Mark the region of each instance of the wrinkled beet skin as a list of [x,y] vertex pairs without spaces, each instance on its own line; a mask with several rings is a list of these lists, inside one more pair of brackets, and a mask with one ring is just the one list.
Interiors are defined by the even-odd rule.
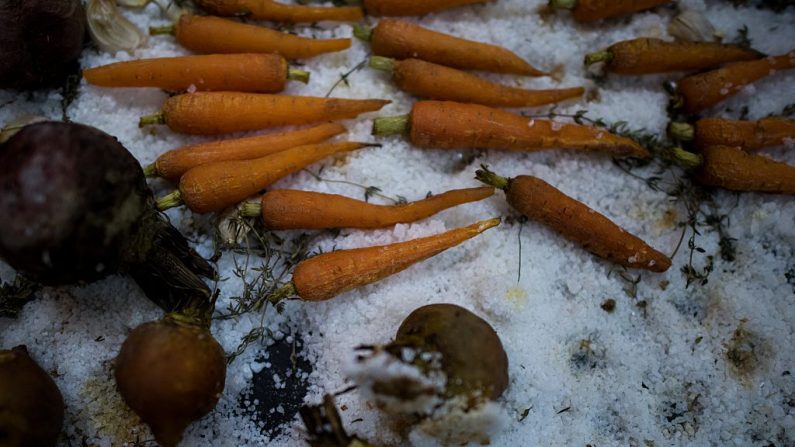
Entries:
[[128,405],[152,430],[158,443],[163,447],[174,447],[180,442],[184,430],[191,423],[209,413],[216,405],[224,388],[226,371],[226,358],[223,350],[207,329],[199,326],[171,321],[167,318],[160,321],[144,323],[133,330],[123,344],[116,361],[115,377],[120,393]]
[[83,45],[86,27],[86,14],[80,0],[0,0],[0,70],[0,88],[9,88],[32,89],[56,86],[61,84],[66,75],[75,71]]
[[55,285],[94,280],[118,271],[129,238],[135,231],[152,198],[139,165],[132,155],[113,137],[88,126],[55,122],[48,122],[27,126],[0,147],[0,217],[0,257],[30,279],[44,284]]
[[0,349],[0,447],[51,447],[56,445],[64,421],[64,404],[61,393],[52,379],[28,354],[24,345],[4,352]]

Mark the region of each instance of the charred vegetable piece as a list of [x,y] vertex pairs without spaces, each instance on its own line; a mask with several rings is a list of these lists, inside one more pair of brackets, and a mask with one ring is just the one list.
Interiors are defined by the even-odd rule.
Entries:
[[80,0],[3,0],[0,4],[0,88],[36,89],[60,85],[66,76],[76,71],[79,56],[82,51],[86,25],[86,14]]
[[210,289],[196,275],[214,277],[214,269],[189,247],[185,239],[154,209],[154,201],[140,166],[133,156],[113,137],[92,127],[72,123],[44,122],[26,126],[0,148],[0,215],[7,217],[0,219],[0,257],[31,280],[50,285],[60,285],[97,280],[111,274],[126,272],[132,275],[151,299],[166,309],[175,309],[181,301],[208,298]]
[[4,447],[55,447],[64,421],[64,404],[61,393],[52,379],[29,355],[25,346],[19,346],[10,350],[0,351],[0,444]]
[[207,325],[180,314],[169,314],[163,320],[145,323],[134,329],[123,344],[116,361],[115,376],[119,391],[127,404],[151,429],[158,443],[164,447],[175,447],[181,440],[185,429],[193,422],[208,414],[217,404],[225,385],[226,361],[223,349],[210,333]]

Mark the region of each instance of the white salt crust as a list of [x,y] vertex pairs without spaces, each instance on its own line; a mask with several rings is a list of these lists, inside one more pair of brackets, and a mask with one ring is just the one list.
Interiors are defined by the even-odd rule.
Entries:
[[[446,302],[467,307],[491,323],[502,339],[510,361],[510,387],[497,404],[509,419],[492,441],[495,446],[556,445],[795,445],[795,380],[790,372],[795,366],[795,285],[785,273],[795,268],[795,200],[785,196],[720,192],[714,195],[731,237],[737,238],[737,259],[730,264],[717,256],[708,284],[686,287],[682,273],[687,251],[680,250],[667,274],[642,273],[635,299],[607,261],[600,260],[536,223],[506,224],[395,276],[323,303],[288,302],[282,315],[269,310],[263,319],[279,338],[296,331],[304,341],[303,355],[314,370],[295,373],[309,381],[308,403],[318,403],[324,393],[347,387],[342,367],[357,345],[388,342],[404,316],[424,304]],[[152,437],[117,396],[111,377],[112,360],[130,328],[161,315],[130,279],[114,277],[86,286],[44,290],[26,306],[17,320],[0,319],[0,348],[24,343],[46,370],[52,371],[68,406],[63,445],[117,446]],[[535,174],[604,214],[665,253],[671,253],[679,239],[685,208],[618,169],[608,157],[555,151],[532,154],[420,150],[397,138],[384,138],[381,146],[347,155],[344,163],[324,162],[323,177],[382,187],[384,193],[418,200],[427,193],[475,185],[474,170],[483,162],[502,175]],[[493,75],[487,77],[530,88],[583,85],[596,88],[581,66],[582,56],[616,41],[639,36],[664,36],[673,11],[665,8],[598,25],[577,25],[565,14],[543,19],[537,12],[543,0],[499,0],[491,5],[465,7],[414,21],[434,29],[505,46],[545,70],[562,63],[565,73],[561,81]],[[82,84],[80,95],[69,109],[70,119],[97,127],[117,137],[144,164],[166,150],[205,138],[178,135],[163,127],[137,128],[138,116],[156,111],[167,95],[155,89],[103,89]],[[225,392],[215,412],[188,428],[183,446],[304,446],[299,420],[270,435],[263,433],[248,411],[239,409],[240,396],[249,389],[253,374],[272,367],[257,344],[229,366]],[[631,128],[664,131],[666,96],[660,86],[666,75],[633,78],[609,77],[599,88],[598,100],[562,104],[557,111],[571,113],[582,108],[608,121],[627,120]],[[690,0],[678,3],[703,11],[730,41],[745,24],[755,48],[770,54],[784,54],[795,43],[795,8],[781,13],[731,6],[731,2]],[[495,216],[516,216],[498,192],[493,198],[452,209],[420,223],[376,231],[346,231],[316,239],[316,246],[325,250],[381,244],[427,235]],[[408,113],[412,99],[392,86],[385,74],[365,69],[355,73],[333,93],[339,97],[392,99],[382,112],[348,122],[350,140],[369,141],[370,117]],[[736,118],[745,105],[751,120],[766,116],[795,101],[795,70],[762,80],[712,110],[711,114]],[[349,431],[380,445],[422,445],[421,435],[402,440],[388,421],[355,391],[336,398]],[[342,74],[366,58],[369,46],[356,41],[350,50],[305,61],[304,68],[313,73],[310,85],[290,84],[287,94],[324,95]],[[24,94],[0,90],[0,124],[26,113],[60,119],[60,95],[56,92]],[[89,67],[126,59],[187,54],[169,37],[155,37],[133,55],[84,52],[82,66]],[[755,335],[759,365],[752,373],[739,374],[727,361],[730,339],[739,324]],[[209,219],[174,209],[167,214],[206,257],[212,254]],[[227,351],[233,351],[244,334],[261,323],[261,314],[215,324],[212,331]],[[360,196],[363,190],[348,185],[318,181],[303,172],[275,185]],[[219,311],[241,292],[242,283],[233,276],[232,255],[226,254],[217,264],[222,277]],[[140,27],[167,23],[154,5],[140,12],[124,11]],[[321,37],[350,36],[352,27],[297,28],[299,33]],[[696,242],[709,254],[718,252],[718,235],[705,230]],[[792,144],[763,153],[795,165]],[[599,307],[606,298],[616,299],[616,310],[609,314]],[[158,196],[171,188],[163,181],[151,182]],[[14,273],[3,264],[0,276],[9,281]],[[523,252],[520,267],[517,241],[521,238]],[[291,378],[278,376],[280,387]]]

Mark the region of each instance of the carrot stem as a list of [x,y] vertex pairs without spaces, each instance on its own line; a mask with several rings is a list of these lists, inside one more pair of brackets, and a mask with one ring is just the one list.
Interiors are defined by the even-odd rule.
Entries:
[[271,304],[275,305],[282,301],[291,297],[297,296],[297,292],[294,284],[291,282],[282,286],[266,297]]
[[672,148],[672,154],[676,162],[681,166],[686,169],[692,169],[701,166],[704,162],[703,156],[699,154],[694,153],[690,152],[678,147]]
[[243,203],[239,208],[239,215],[243,217],[257,217],[261,215],[262,211],[262,207],[261,200],[256,200],[254,201],[248,201]]
[[575,8],[577,4],[578,0],[549,0],[548,6],[553,9],[566,9],[570,10]]
[[152,163],[143,167],[143,171],[145,176],[148,177],[157,177],[158,175],[157,170],[156,163]]
[[373,30],[372,28],[361,25],[354,25],[353,30],[353,36],[361,40],[368,42],[372,40]]
[[476,179],[484,183],[495,187],[496,188],[504,190],[508,187],[509,183],[509,179],[505,177],[500,176],[494,172],[490,171],[486,165],[481,165],[481,169],[476,171]]
[[373,122],[372,135],[379,136],[386,136],[407,134],[410,130],[410,115],[401,115],[397,116],[376,118]]
[[311,74],[310,72],[294,68],[289,68],[288,70],[287,79],[300,82],[308,85],[310,78]]
[[374,69],[389,72],[393,72],[395,65],[395,59],[379,56],[371,56],[369,62],[369,67]]
[[159,211],[163,211],[172,208],[180,206],[184,204],[181,194],[180,190],[176,190],[160,198],[156,202],[156,206]]
[[155,26],[149,27],[149,34],[153,36],[158,35],[174,35],[176,32],[176,26],[173,24],[169,25],[161,26]]
[[688,123],[684,122],[671,122],[668,127],[668,131],[671,136],[675,139],[681,141],[692,141],[694,138],[695,130],[694,126]]
[[584,61],[585,65],[589,66],[595,63],[602,62],[610,62],[613,58],[613,54],[608,51],[600,51],[592,53],[586,55]]
[[139,128],[149,125],[159,125],[166,124],[165,116],[162,112],[154,114],[142,116],[139,120]]

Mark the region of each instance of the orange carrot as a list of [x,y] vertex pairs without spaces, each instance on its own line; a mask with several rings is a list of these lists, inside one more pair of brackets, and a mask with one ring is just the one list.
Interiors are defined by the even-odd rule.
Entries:
[[581,23],[588,23],[603,19],[617,17],[653,8],[657,6],[671,2],[673,0],[549,0],[549,6],[553,9],[565,9],[572,10],[572,14],[575,20]]
[[719,146],[706,147],[699,155],[678,149],[674,153],[679,162],[686,167],[695,168],[695,178],[699,183],[709,186],[714,186],[736,191],[747,191],[795,195],[795,166],[773,160],[765,156],[748,153],[737,147]]
[[735,94],[747,85],[772,74],[779,70],[795,68],[795,50],[787,54],[773,57],[767,57],[757,60],[733,63],[719,69],[686,77],[679,81],[677,89],[684,111],[688,113],[696,113],[713,106]]
[[165,103],[160,113],[141,118],[140,125],[157,124],[165,124],[175,132],[210,135],[261,129],[271,127],[290,125],[297,125],[352,118],[364,113],[378,110],[391,101],[375,99],[361,100],[228,92],[200,92],[170,97]]
[[390,227],[400,223],[409,223],[424,219],[446,209],[465,203],[481,200],[493,195],[493,188],[483,187],[448,191],[416,202],[389,206],[373,204],[339,195],[286,189],[269,191],[259,201],[243,204],[242,215],[253,217],[261,216],[265,228],[272,230],[357,228],[368,229]]
[[557,102],[582,96],[585,90],[581,87],[549,90],[529,90],[505,86],[470,74],[459,70],[417,59],[396,60],[373,55],[370,60],[370,67],[391,72],[395,81],[399,88],[416,96],[439,100],[445,100],[480,104],[501,107],[533,107]]
[[208,16],[183,15],[174,26],[159,28],[150,28],[150,34],[174,34],[180,44],[191,51],[208,54],[243,53],[276,53],[288,59],[304,59],[327,53],[341,51],[350,47],[352,39],[317,39],[307,38],[259,26],[246,24],[231,20]]
[[178,190],[158,200],[157,207],[162,210],[184,204],[197,213],[217,212],[236,204],[257,193],[276,181],[296,172],[315,162],[319,161],[332,155],[347,152],[368,146],[366,143],[348,142],[336,142],[295,147],[253,160],[243,160],[225,161],[205,164],[189,170],[181,177]]
[[487,3],[495,0],[363,0],[363,6],[368,15],[383,16],[418,16],[466,5]]
[[372,45],[372,52],[377,55],[399,59],[416,58],[456,68],[481,70],[494,72],[518,74],[530,76],[545,76],[545,73],[533,67],[514,53],[502,47],[463,39],[426,29],[405,21],[390,19],[384,19],[372,30],[358,26],[354,28],[354,35],[363,40],[370,41]]
[[306,83],[309,79],[309,72],[288,67],[286,60],[281,56],[274,54],[222,54],[134,60],[114,63],[84,70],[83,75],[88,83],[105,87],[155,87],[172,91],[185,90],[193,86],[197,91],[227,90],[232,91],[274,93],[284,90],[288,79]]
[[322,254],[301,262],[295,268],[289,290],[305,301],[321,301],[330,299],[352,289],[376,282],[464,242],[493,227],[499,225],[499,219],[491,219],[436,235],[387,245],[336,251]]
[[646,269],[655,272],[664,272],[670,268],[671,260],[593,209],[582,203],[568,196],[545,181],[533,176],[520,176],[510,179],[499,176],[484,167],[475,173],[478,180],[504,190],[509,204],[528,218],[539,222],[596,255],[628,268]]
[[317,7],[279,3],[271,0],[195,0],[196,4],[214,15],[225,16],[244,16],[250,19],[292,23],[330,21],[356,22],[364,18],[362,8],[356,6],[342,7]]
[[433,101],[419,101],[414,104],[411,114],[397,117],[376,118],[373,125],[373,134],[381,136],[408,133],[411,143],[422,148],[460,149],[465,148],[498,149],[521,151],[534,151],[548,149],[572,149],[589,152],[605,152],[617,155],[641,158],[649,158],[651,154],[631,139],[615,135],[604,129],[539,119],[531,119],[512,113],[480,105]]
[[249,160],[263,157],[290,148],[322,142],[347,130],[344,126],[334,123],[327,123],[305,129],[227,140],[215,141],[182,147],[162,154],[155,162],[143,169],[148,176],[159,176],[171,180],[177,180],[188,170],[201,165],[216,162],[236,160]]
[[783,145],[786,139],[795,139],[795,121],[778,117],[771,117],[755,121],[746,121],[717,118],[704,118],[696,121],[694,125],[683,122],[674,122],[669,125],[669,131],[674,138],[683,141],[692,141],[695,149],[702,149],[712,146],[724,146],[739,147],[745,150],[755,150],[770,146]]
[[606,50],[586,55],[584,64],[589,65],[599,62],[605,62],[605,69],[610,72],[621,74],[634,75],[705,69],[731,62],[744,61],[756,59],[764,56],[759,52],[739,46],[712,42],[688,42],[682,41],[670,42],[654,38],[637,38],[616,43],[610,46]]

